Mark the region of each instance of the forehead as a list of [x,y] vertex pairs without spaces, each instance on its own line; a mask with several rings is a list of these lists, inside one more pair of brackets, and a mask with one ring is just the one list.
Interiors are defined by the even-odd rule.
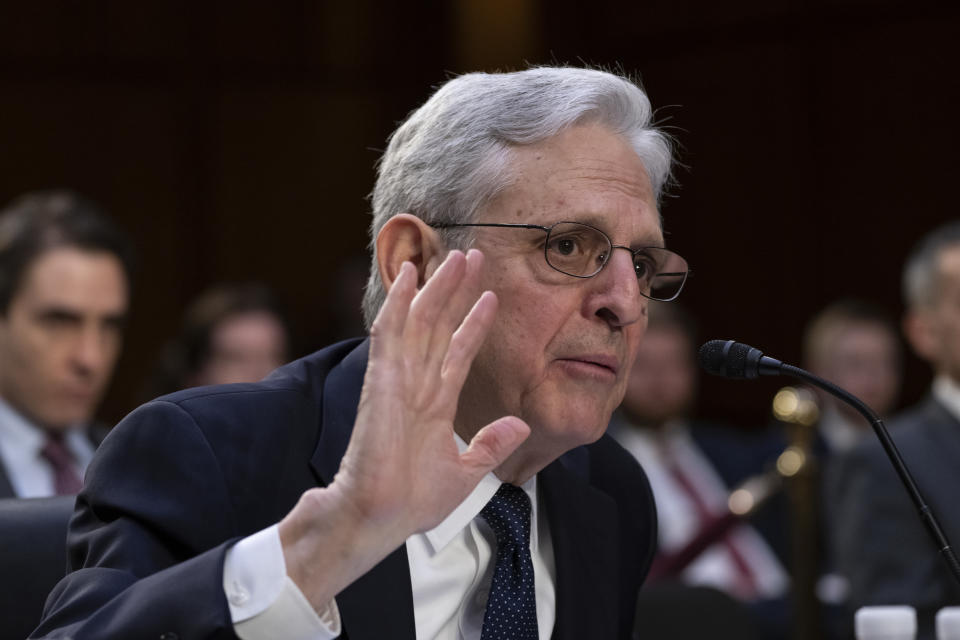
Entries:
[[837,325],[829,337],[828,343],[823,346],[826,356],[836,355],[837,350],[843,349],[854,350],[868,349],[872,347],[887,348],[892,348],[895,343],[895,337],[889,328],[879,322],[856,319],[852,319]]
[[618,242],[646,241],[659,244],[662,240],[659,215],[651,182],[640,158],[626,141],[602,125],[591,124],[571,127],[539,144],[514,148],[511,166],[512,181],[492,208],[502,218],[495,221],[546,224],[567,220],[583,222],[597,226],[608,232]]
[[960,244],[944,248],[939,254],[938,259],[939,274],[943,277],[947,278],[957,283],[960,283]]
[[80,311],[111,313],[123,313],[127,306],[128,286],[122,264],[117,257],[110,253],[101,251],[90,251],[74,247],[56,247],[43,252],[29,264],[13,297],[12,302],[22,301],[35,306],[57,306]]

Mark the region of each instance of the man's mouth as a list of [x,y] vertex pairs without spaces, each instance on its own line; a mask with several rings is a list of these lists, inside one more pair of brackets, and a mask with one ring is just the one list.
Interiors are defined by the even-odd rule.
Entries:
[[619,369],[619,361],[616,357],[602,354],[588,354],[561,358],[560,360],[571,364],[580,369],[588,370],[593,369],[598,373],[606,373],[615,377]]

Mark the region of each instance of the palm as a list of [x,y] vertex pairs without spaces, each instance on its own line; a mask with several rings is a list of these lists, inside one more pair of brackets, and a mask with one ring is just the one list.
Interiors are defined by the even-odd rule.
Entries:
[[529,431],[518,418],[502,418],[480,432],[469,450],[461,455],[455,442],[453,425],[458,398],[471,363],[496,313],[496,298],[489,292],[479,295],[478,277],[483,258],[475,251],[466,258],[458,252],[453,252],[418,293],[415,288],[415,270],[408,264],[401,270],[371,331],[370,356],[353,437],[335,482],[354,496],[363,514],[374,522],[406,534],[434,527],[467,496],[476,484],[505,454],[502,447],[512,444],[511,451]]

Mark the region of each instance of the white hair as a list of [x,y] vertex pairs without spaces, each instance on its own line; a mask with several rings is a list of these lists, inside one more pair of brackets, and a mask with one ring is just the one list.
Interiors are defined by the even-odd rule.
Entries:
[[[658,201],[670,177],[672,154],[669,137],[653,127],[651,103],[639,86],[627,78],[599,70],[563,67],[540,67],[518,72],[497,74],[475,73],[458,76],[443,85],[393,133],[378,167],[378,177],[372,196],[373,219],[370,227],[372,264],[363,302],[364,319],[369,329],[386,295],[379,273],[375,241],[385,222],[398,213],[410,213],[430,224],[439,222],[458,223],[472,222],[476,212],[509,184],[512,147],[539,143],[576,124],[599,123],[625,139],[633,147],[645,167]],[[463,228],[443,230],[444,239],[450,247],[465,248],[472,234]]]
[[909,307],[916,308],[936,304],[939,291],[940,267],[939,261],[943,251],[955,247],[960,247],[960,221],[953,221],[935,229],[922,238],[910,255],[904,267],[902,284],[904,297]]

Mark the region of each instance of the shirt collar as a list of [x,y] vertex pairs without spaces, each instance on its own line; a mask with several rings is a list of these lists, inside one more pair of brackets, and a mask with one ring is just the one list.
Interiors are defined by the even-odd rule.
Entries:
[[938,375],[935,379],[932,388],[932,394],[948,411],[954,418],[960,421],[960,386],[951,378],[945,375]]
[[[477,517],[483,508],[495,494],[502,483],[493,472],[488,472],[463,502],[459,505],[438,525],[424,534],[432,547],[433,553],[437,553],[447,545]],[[536,474],[521,486],[531,500],[531,549],[536,550],[538,542],[537,535],[537,522],[538,510],[536,484]],[[455,433],[456,444],[461,453],[467,449],[467,444]]]
[[13,447],[20,451],[26,451],[39,452],[46,440],[45,434],[33,425],[7,403],[0,398],[0,436]]
[[[24,456],[24,463],[37,457],[47,442],[48,434],[25,418],[4,400],[0,397],[0,439],[4,444],[6,450],[19,452],[18,455]],[[93,456],[94,447],[81,428],[71,428],[64,431],[63,442],[73,456],[78,469],[83,472]]]

